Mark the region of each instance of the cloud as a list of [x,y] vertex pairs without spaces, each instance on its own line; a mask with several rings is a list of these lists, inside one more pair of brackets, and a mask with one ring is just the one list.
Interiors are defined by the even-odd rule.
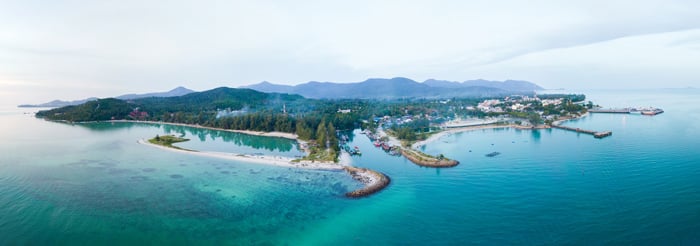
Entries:
[[[577,68],[600,64],[582,57],[607,55],[610,51],[606,45],[596,45],[611,42],[628,51],[626,64],[604,63],[600,76],[632,81],[639,79],[630,72],[614,72],[650,67],[643,61],[634,61],[635,54],[651,54],[647,46],[617,44],[621,42],[638,42],[632,37],[700,29],[700,2],[682,1],[374,1],[363,0],[348,2],[322,1],[287,2],[283,1],[116,1],[85,2],[77,1],[48,2],[28,0],[4,2],[0,8],[0,77],[23,83],[74,85],[84,89],[85,97],[111,90],[114,94],[160,90],[182,85],[201,90],[224,85],[235,86],[266,80],[284,83],[301,83],[309,80],[328,81],[357,81],[370,77],[404,76],[417,79],[436,78],[463,80],[481,77],[489,79],[509,78],[539,80],[566,88],[585,74]],[[696,61],[674,49],[654,46],[654,55],[663,57],[680,56],[666,61],[677,66],[659,66],[652,77],[667,74],[661,68],[676,72],[677,81],[690,81],[691,71],[678,71]],[[666,45],[682,46],[683,51],[697,50],[695,36],[686,36]],[[561,52],[562,49],[583,50],[587,53]],[[524,60],[539,64],[538,70],[532,70],[533,65]],[[55,93],[69,93],[69,89],[59,90]]]
[[700,77],[700,71],[693,68],[700,63],[700,51],[698,43],[688,41],[700,35],[700,29],[692,30],[633,36],[585,45],[534,52],[496,63],[466,69],[465,73],[478,74],[485,76],[497,76],[505,71],[511,76],[520,77],[526,77],[539,82],[546,87],[553,88],[565,87],[572,88],[640,88],[683,87],[697,84]]

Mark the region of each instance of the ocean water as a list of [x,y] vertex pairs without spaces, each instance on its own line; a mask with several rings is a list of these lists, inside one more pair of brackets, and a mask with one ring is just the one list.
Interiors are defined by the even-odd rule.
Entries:
[[[236,135],[188,128],[126,123],[112,124],[71,125],[44,121],[22,113],[22,109],[1,110],[0,183],[0,244],[131,244],[330,245],[451,245],[470,244],[493,245],[515,244],[520,245],[681,244],[700,245],[700,177],[700,90],[655,90],[651,91],[587,91],[588,98],[605,107],[656,106],[667,111],[657,116],[597,114],[565,124],[586,129],[613,131],[613,136],[604,139],[556,129],[538,130],[492,129],[450,134],[424,147],[426,153],[447,155],[462,162],[458,167],[441,169],[419,167],[400,157],[392,157],[373,147],[368,139],[356,131],[351,144],[359,147],[364,155],[353,158],[354,165],[382,171],[392,178],[391,185],[379,193],[363,199],[347,199],[342,194],[360,186],[341,172],[300,170],[191,156],[140,145],[135,140],[171,133],[192,138],[187,147],[205,150],[271,154],[294,156],[299,154],[294,143],[283,139]],[[485,156],[494,151],[502,153],[494,157]]]

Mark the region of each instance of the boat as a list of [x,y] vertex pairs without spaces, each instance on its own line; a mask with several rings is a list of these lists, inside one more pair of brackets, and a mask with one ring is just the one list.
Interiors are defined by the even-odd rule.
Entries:
[[661,109],[648,109],[650,110],[645,110],[641,111],[641,114],[644,115],[651,116],[663,113],[664,111]]
[[485,155],[487,156],[485,157],[494,157],[501,154],[500,152],[493,152]]
[[385,143],[381,143],[383,144],[381,146],[384,151],[389,151],[391,148],[391,146]]

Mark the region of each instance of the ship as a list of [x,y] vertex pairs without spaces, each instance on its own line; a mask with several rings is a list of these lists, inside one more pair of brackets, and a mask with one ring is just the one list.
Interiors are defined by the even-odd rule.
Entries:
[[660,114],[664,112],[662,109],[656,108],[651,108],[653,109],[648,109],[640,110],[642,115],[652,116]]

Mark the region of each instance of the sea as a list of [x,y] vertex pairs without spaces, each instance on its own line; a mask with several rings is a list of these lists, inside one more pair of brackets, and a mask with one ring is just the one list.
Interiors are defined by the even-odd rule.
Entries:
[[136,142],[160,135],[171,134],[191,139],[177,146],[198,150],[293,157],[303,155],[296,142],[291,140],[177,126],[134,123],[97,123],[75,124],[51,122],[35,118],[33,114],[37,109],[17,108],[10,104],[0,109],[0,245],[700,245],[700,89],[660,89],[656,90],[602,90],[574,91],[586,94],[588,100],[605,107],[658,107],[666,110],[663,114],[652,116],[629,114],[592,114],[564,125],[599,131],[613,131],[612,136],[600,140],[586,134],[554,129],[533,130],[489,129],[449,134],[421,148],[425,152],[458,160],[461,164],[452,168],[422,168],[400,157],[391,156],[376,147],[358,130],[350,132],[350,145],[359,147],[363,155],[353,157],[353,165],[383,172],[391,178],[391,184],[379,193],[360,199],[345,198],[344,193],[359,188],[360,184],[341,171],[316,171],[225,160],[163,150]]

